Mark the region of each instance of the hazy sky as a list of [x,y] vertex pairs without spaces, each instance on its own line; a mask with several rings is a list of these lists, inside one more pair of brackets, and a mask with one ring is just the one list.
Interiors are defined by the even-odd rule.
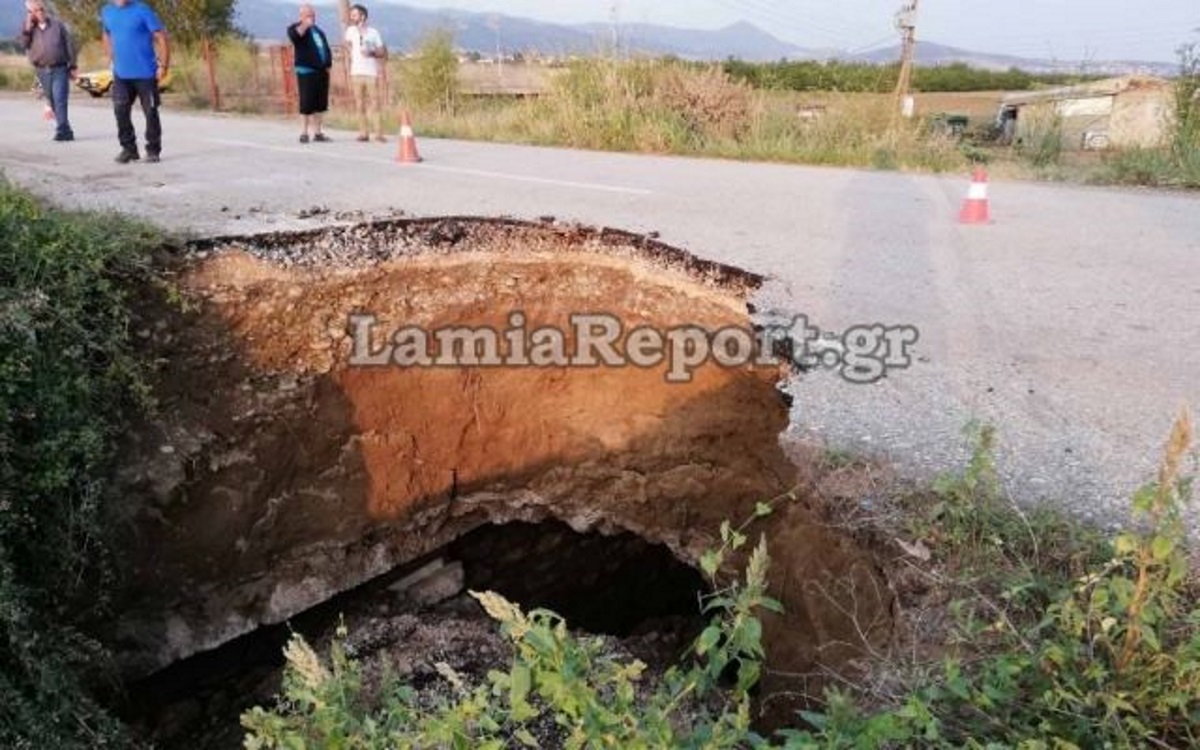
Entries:
[[[1114,59],[1175,60],[1175,48],[1187,40],[1200,41],[1200,0],[921,0],[918,38],[975,50],[1054,59]],[[855,50],[887,46],[897,42],[892,22],[901,0],[474,0],[403,0],[404,4],[426,7],[452,7],[481,12],[494,12],[558,22],[610,21],[615,4],[622,22],[644,22],[696,28],[715,28],[746,19],[783,39],[805,47],[831,47]]]

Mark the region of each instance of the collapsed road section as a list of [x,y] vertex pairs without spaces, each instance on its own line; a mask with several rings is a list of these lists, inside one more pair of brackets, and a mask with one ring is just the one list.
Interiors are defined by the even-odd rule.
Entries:
[[[788,419],[782,366],[714,355],[691,365],[686,379],[671,379],[669,360],[584,363],[557,358],[552,345],[578,346],[573,316],[602,316],[621,325],[617,355],[632,354],[631,332],[752,331],[746,297],[762,280],[636,235],[543,222],[457,218],[393,221],[288,234],[203,240],[172,256],[162,293],[141,303],[140,332],[162,364],[155,415],[130,433],[121,474],[127,567],[114,641],[126,675],[138,679],[263,627],[288,621],[362,585],[431,558],[470,567],[471,582],[459,572],[437,578],[449,597],[468,585],[504,587],[519,601],[556,604],[585,618],[584,627],[633,633],[641,620],[671,614],[697,595],[696,578],[686,574],[717,541],[720,524],[754,516],[756,504],[792,489],[797,473],[778,443]],[[787,690],[796,677],[851,660],[867,641],[890,638],[890,598],[871,554],[826,528],[802,496],[753,528],[765,536],[772,561],[772,591],[787,613],[763,617],[769,667],[762,690]],[[489,362],[488,342],[471,337],[448,343],[430,332],[454,329],[495,333],[501,349],[512,342],[514,319],[530,332],[532,357]],[[598,555],[569,557],[573,538],[537,529],[624,539]],[[515,524],[524,536],[517,545],[480,530]],[[601,579],[583,573],[606,557],[618,572]],[[656,548],[682,566],[683,573],[657,559]],[[571,575],[551,575],[559,558]],[[413,350],[424,332],[429,351]],[[625,597],[612,586],[637,587]],[[644,605],[658,594],[664,607]]]

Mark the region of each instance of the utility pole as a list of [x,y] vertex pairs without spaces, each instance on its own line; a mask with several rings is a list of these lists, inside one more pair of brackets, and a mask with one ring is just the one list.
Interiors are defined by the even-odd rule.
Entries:
[[504,77],[503,55],[501,41],[501,16],[498,14],[492,14],[488,20],[488,24],[495,33],[495,40],[496,52],[495,61],[498,77],[499,84],[503,87]]
[[619,57],[620,29],[620,0],[613,0],[610,7],[611,36],[612,52],[614,60]]
[[914,115],[914,106],[911,94],[911,87],[916,45],[916,25],[919,0],[907,0],[896,16],[896,27],[901,32],[902,42],[900,68],[895,97],[895,111],[908,119]]

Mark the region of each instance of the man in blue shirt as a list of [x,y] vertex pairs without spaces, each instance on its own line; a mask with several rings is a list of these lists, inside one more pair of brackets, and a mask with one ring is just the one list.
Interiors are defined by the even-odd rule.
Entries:
[[113,0],[102,9],[100,17],[105,48],[112,63],[113,76],[112,93],[121,151],[115,161],[123,164],[140,159],[131,115],[134,99],[140,102],[146,122],[145,134],[147,162],[159,162],[161,150],[161,127],[159,108],[161,101],[158,83],[169,71],[170,51],[166,30],[154,11],[139,0]]

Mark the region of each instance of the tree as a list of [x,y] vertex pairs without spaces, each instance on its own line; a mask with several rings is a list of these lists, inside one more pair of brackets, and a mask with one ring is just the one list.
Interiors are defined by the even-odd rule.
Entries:
[[205,40],[215,40],[228,36],[241,34],[233,22],[236,0],[154,0],[151,4],[158,12],[172,39],[179,44],[190,47]]
[[443,29],[431,32],[424,37],[419,44],[418,51],[419,56],[411,76],[410,93],[415,103],[421,106],[434,106],[443,111],[453,111],[459,90],[458,71],[458,58],[454,50],[452,32]]
[[55,5],[60,15],[69,25],[80,40],[97,40],[101,35],[99,16],[101,8],[106,4],[107,0],[58,0]]
[[[174,42],[190,47],[206,39],[215,39],[240,33],[233,20],[237,0],[151,0],[147,3],[157,12]],[[67,21],[81,39],[96,39],[102,35],[99,19],[100,11],[109,0],[59,0],[56,4],[62,17]]]

